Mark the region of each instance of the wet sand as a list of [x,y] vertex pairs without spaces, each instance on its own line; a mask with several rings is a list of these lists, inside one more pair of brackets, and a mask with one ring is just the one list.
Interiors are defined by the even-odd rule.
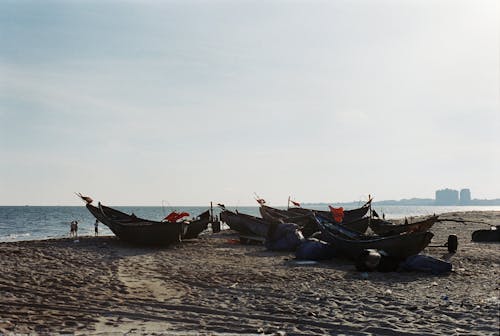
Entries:
[[[319,335],[341,334],[354,335],[447,335],[454,334],[499,335],[499,283],[500,245],[496,243],[472,243],[471,232],[488,226],[473,223],[439,222],[431,230],[435,235],[431,245],[444,244],[449,234],[457,234],[459,241],[458,252],[451,256],[444,247],[428,247],[423,253],[452,261],[454,270],[451,274],[438,276],[422,273],[369,273],[367,277],[356,270],[350,261],[342,259],[307,265],[295,262],[293,253],[278,253],[266,251],[262,245],[239,245],[232,231],[204,235],[197,239],[163,249],[139,248],[124,244],[114,237],[81,237],[77,243],[70,239],[0,243],[0,334],[26,333],[39,334],[115,335],[130,334],[190,335],[234,334]],[[462,219],[500,224],[500,212],[457,212],[440,216],[444,218]]]

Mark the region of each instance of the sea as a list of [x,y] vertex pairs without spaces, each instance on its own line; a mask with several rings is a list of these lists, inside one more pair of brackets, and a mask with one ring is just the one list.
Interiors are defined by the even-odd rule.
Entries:
[[[78,230],[79,235],[93,235],[95,219],[84,206],[0,206],[0,242],[7,242],[29,240],[36,240],[69,237],[70,222],[76,219],[79,223]],[[373,206],[379,215],[385,214],[386,219],[393,219],[400,218],[460,211],[500,211],[500,206],[379,206]],[[160,221],[172,210],[164,207],[126,206],[116,206],[115,208],[126,213],[133,213],[139,217]],[[237,210],[243,213],[259,216],[258,206],[241,206],[239,207],[226,207],[230,210]],[[187,212],[192,216],[197,216],[209,207],[179,207],[174,210]],[[111,231],[103,224],[99,224],[99,235],[114,235]],[[319,210],[328,210],[325,205],[311,206],[307,207]],[[214,214],[218,214],[221,210],[214,207]]]

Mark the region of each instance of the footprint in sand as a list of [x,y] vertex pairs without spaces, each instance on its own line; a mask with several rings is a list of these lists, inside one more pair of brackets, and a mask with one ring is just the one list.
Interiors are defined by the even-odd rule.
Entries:
[[178,302],[181,298],[189,292],[189,288],[179,283],[173,282],[171,277],[163,277],[161,272],[165,272],[159,260],[147,255],[140,255],[138,256],[128,256],[121,259],[118,265],[118,275],[119,279],[126,287],[129,296],[137,297],[142,299],[149,298],[153,298],[158,301]]

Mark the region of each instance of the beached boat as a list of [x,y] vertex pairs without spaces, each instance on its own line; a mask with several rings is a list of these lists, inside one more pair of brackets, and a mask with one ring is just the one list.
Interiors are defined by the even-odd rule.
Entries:
[[391,236],[383,237],[368,236],[359,234],[339,225],[331,223],[318,216],[315,216],[318,225],[321,229],[322,234],[321,238],[329,243],[342,254],[347,257],[352,259],[356,259],[367,249],[373,249],[383,251],[393,258],[399,259],[403,259],[409,256],[418,254],[429,244],[433,236],[432,232],[421,232],[405,233]]
[[176,223],[154,221],[137,217],[133,214],[129,215],[120,211],[103,205],[99,203],[97,207],[87,202],[86,207],[94,216],[99,221],[109,227],[112,232],[119,238],[124,241],[135,244],[148,245],[167,245],[181,241],[183,235],[187,230],[187,224],[184,222],[174,222]]
[[[366,216],[371,207],[372,198],[363,205],[359,208],[352,209],[343,211],[343,222],[346,223],[362,218]],[[293,207],[285,211],[296,214],[305,214],[309,213],[314,212],[320,215],[325,218],[332,218],[332,214],[331,211],[319,210],[310,209],[298,207]]]
[[284,222],[285,223],[293,223],[299,226],[301,231],[305,237],[308,237],[315,233],[319,231],[319,229],[311,213],[304,214],[300,215],[290,213],[285,210],[278,209],[270,207],[265,205],[260,205],[259,211],[263,219],[269,222],[274,223]]
[[472,233],[472,241],[477,242],[500,242],[500,225],[498,225],[493,227],[488,230],[477,230]]
[[[133,214],[127,214],[116,209],[103,205],[99,202],[97,207],[91,204],[93,199],[79,195],[86,203],[86,207],[97,220],[109,227],[112,232],[119,238],[124,241],[131,243],[145,245],[168,245],[172,243],[179,242],[183,239],[194,238],[202,231],[207,228],[210,218],[208,211],[201,214],[199,219],[188,222],[187,221],[175,222],[156,221],[140,218]],[[193,225],[190,230],[188,226]]]
[[296,222],[307,222],[311,217],[310,213],[301,214],[291,213],[286,210],[275,208],[262,204],[259,206],[259,211],[263,219],[270,221],[278,221],[282,220],[285,221],[294,220],[294,223],[300,224]]
[[[261,205],[259,209],[261,216],[266,220],[273,222],[282,221],[299,225],[305,237],[308,237],[314,233],[320,231],[320,230],[312,214],[315,213],[323,219],[329,221],[333,221],[333,218],[330,212],[312,210],[308,210],[303,214],[299,215],[295,212],[275,208],[264,205]],[[369,217],[362,217],[348,221],[344,220],[339,224],[359,233],[365,233],[369,224]],[[349,216],[349,218],[353,218],[356,216]]]
[[267,236],[270,224],[271,223],[261,218],[242,213],[237,212],[233,212],[229,210],[223,210],[220,214],[220,219],[228,225],[231,229],[236,231],[242,235],[249,236],[256,236],[264,238]]
[[190,239],[197,238],[199,234],[208,228],[208,225],[211,221],[210,211],[206,209],[206,211],[202,213],[195,219],[188,222],[187,228],[186,232],[182,235],[182,239]]
[[438,215],[434,215],[428,218],[417,222],[411,223],[399,224],[395,224],[391,222],[380,219],[374,218],[371,219],[369,225],[370,229],[376,234],[380,236],[386,236],[393,235],[406,232],[423,232],[429,230],[435,223],[439,221]]

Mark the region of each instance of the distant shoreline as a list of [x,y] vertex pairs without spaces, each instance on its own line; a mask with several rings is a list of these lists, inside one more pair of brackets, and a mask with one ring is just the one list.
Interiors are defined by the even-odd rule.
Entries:
[[[466,203],[437,203],[435,199],[429,199],[411,198],[413,199],[391,200],[387,200],[372,202],[373,206],[435,206],[500,206],[500,199],[474,199]],[[359,201],[354,202],[339,202],[334,204],[342,206],[349,206],[351,207],[360,205]],[[332,204],[334,203],[303,203],[302,206],[307,206],[316,205],[314,206]]]

